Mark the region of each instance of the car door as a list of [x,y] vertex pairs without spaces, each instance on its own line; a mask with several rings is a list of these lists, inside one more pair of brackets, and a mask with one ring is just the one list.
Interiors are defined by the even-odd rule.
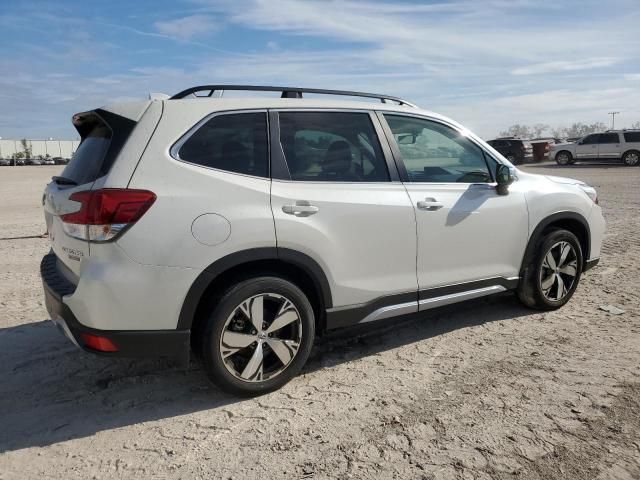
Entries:
[[417,272],[421,306],[432,294],[450,291],[446,287],[452,287],[454,291],[469,291],[479,288],[499,288],[515,280],[518,276],[528,234],[528,214],[524,194],[518,187],[517,182],[511,185],[507,195],[498,195],[494,179],[497,162],[474,141],[454,127],[433,119],[385,112],[383,116],[386,123],[385,127],[399,170],[415,209],[418,237]]
[[387,297],[389,305],[410,302],[416,311],[416,235],[414,209],[404,187],[400,181],[387,145],[379,142],[380,126],[374,114],[364,111],[342,111],[280,110],[271,112],[272,158],[272,177],[271,198],[278,249],[291,249],[309,256],[323,268],[331,288],[334,307],[363,304]]
[[587,160],[593,160],[598,158],[598,141],[600,134],[591,134],[586,136],[579,140],[576,144],[575,151],[575,155],[576,159]]
[[615,132],[599,133],[598,144],[598,159],[619,159],[622,153],[622,147],[619,133]]

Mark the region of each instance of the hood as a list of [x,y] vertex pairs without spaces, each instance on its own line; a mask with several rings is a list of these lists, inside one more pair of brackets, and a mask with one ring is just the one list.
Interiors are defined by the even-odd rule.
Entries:
[[563,177],[549,176],[547,174],[546,178],[556,183],[562,184],[573,185],[586,185],[586,183],[580,180]]
[[552,148],[558,148],[571,146],[575,145],[575,142],[565,142],[561,143],[552,144],[551,147]]

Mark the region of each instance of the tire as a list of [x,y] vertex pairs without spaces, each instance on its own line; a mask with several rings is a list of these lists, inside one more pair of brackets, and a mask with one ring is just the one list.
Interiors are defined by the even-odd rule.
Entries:
[[573,164],[575,161],[571,153],[567,151],[561,151],[556,154],[555,159],[555,160],[557,164],[563,166]]
[[303,292],[294,284],[280,277],[262,276],[239,282],[228,289],[210,309],[202,333],[199,351],[206,372],[210,380],[224,391],[237,395],[248,396],[264,394],[280,388],[298,374],[306,362],[312,349],[315,333],[315,320],[312,306]]
[[623,163],[627,166],[636,166],[640,165],[640,152],[634,150],[630,150],[623,155],[622,159]]
[[[575,235],[568,230],[560,229],[547,230],[538,241],[534,251],[525,265],[523,274],[517,290],[518,297],[523,304],[528,307],[541,310],[554,310],[560,308],[570,300],[578,285],[583,268],[583,258],[580,243]],[[563,261],[562,255],[567,244],[570,248]],[[547,256],[551,254],[551,260]]]

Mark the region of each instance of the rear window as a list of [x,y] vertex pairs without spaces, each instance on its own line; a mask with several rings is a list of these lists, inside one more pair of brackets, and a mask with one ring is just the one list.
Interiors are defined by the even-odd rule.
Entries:
[[100,175],[103,162],[111,141],[112,135],[111,129],[105,124],[96,118],[92,125],[84,128],[88,132],[82,139],[81,143],[62,173],[62,176],[73,180],[80,185],[95,181]]
[[625,142],[636,142],[640,143],[640,132],[628,132],[624,133]]
[[104,109],[97,110],[73,115],[73,124],[81,138],[81,143],[64,170],[61,175],[74,181],[79,185],[93,182],[98,178],[107,174],[117,159],[119,154],[136,125],[136,121]]

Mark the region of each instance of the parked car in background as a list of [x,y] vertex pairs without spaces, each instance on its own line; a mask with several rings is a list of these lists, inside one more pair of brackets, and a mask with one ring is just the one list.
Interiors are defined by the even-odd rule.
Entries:
[[46,158],[43,160],[43,164],[46,165],[55,165],[55,160],[54,162],[53,158]]
[[0,158],[0,166],[10,166],[12,162],[11,161],[10,159],[2,158]]
[[69,159],[61,157],[55,157],[52,159],[56,165],[66,165],[69,161]]
[[560,165],[568,165],[580,161],[619,161],[628,166],[635,166],[640,165],[640,130],[610,130],[605,132],[586,135],[574,143],[563,143],[553,145],[550,152],[550,157]]
[[515,137],[502,137],[490,140],[486,143],[488,143],[512,163],[517,165],[524,163],[527,159],[532,158],[533,151],[531,143],[529,141]]
[[[397,98],[364,93],[280,87],[217,85],[190,88],[168,99],[107,106],[72,116],[82,140],[69,165],[45,187],[43,206],[52,249],[40,263],[47,309],[52,319],[79,348],[107,356],[168,356],[187,361],[192,347],[212,381],[229,392],[258,395],[280,387],[300,371],[309,356],[316,333],[405,315],[513,289],[525,306],[550,311],[566,305],[577,288],[582,273],[598,263],[605,225],[595,189],[580,181],[521,172],[485,142],[455,122]],[[214,92],[256,89],[279,92],[278,98],[216,98]],[[306,92],[376,99],[371,103],[301,97]]]
[[42,165],[44,161],[36,158],[28,158],[26,159],[25,160],[25,165],[38,166]]
[[13,159],[13,165],[20,166],[24,166],[25,164],[25,159],[21,158],[17,159]]

